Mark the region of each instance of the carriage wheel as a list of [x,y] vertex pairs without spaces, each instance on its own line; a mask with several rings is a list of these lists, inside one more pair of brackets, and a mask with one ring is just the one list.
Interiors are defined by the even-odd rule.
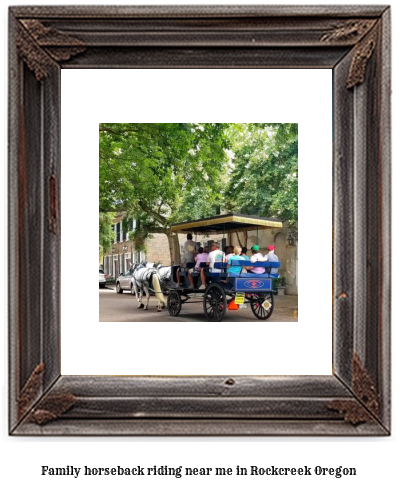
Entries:
[[181,310],[181,306],[182,304],[180,294],[176,291],[173,290],[169,292],[167,303],[167,307],[170,315],[173,316],[178,316]]
[[[273,293],[259,294],[254,293],[251,297],[250,302],[252,311],[255,316],[256,317],[261,320],[266,320],[272,315],[274,307],[274,302]],[[270,306],[269,308],[263,308],[263,304],[266,299],[269,302]]]
[[224,316],[227,309],[227,304],[226,295],[224,290],[218,283],[213,283],[207,287],[204,295],[203,306],[205,315],[208,321],[213,322],[221,322]]

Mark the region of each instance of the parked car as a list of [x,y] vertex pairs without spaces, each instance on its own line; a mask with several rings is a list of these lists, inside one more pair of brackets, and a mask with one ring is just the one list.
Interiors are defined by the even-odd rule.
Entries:
[[99,286],[100,288],[104,288],[106,285],[106,276],[103,270],[101,269],[99,269]]
[[135,294],[133,286],[132,279],[133,270],[131,269],[118,276],[116,280],[116,293],[121,294],[126,290],[130,292],[133,296]]

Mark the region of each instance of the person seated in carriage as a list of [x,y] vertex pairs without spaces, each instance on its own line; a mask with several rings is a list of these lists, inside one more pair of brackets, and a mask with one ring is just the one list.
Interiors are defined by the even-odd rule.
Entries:
[[[265,261],[274,262],[279,262],[279,258],[278,257],[275,253],[275,248],[272,244],[267,247],[268,253],[264,258]],[[278,272],[278,268],[271,268],[270,273],[273,274],[277,274]]]
[[243,261],[246,259],[241,255],[242,249],[242,248],[238,246],[233,249],[234,252],[229,259],[227,269],[228,273],[241,273],[242,267],[240,266],[233,266],[231,261],[236,260]]
[[237,246],[233,249],[233,253],[228,260],[227,265],[228,279],[226,282],[230,284],[230,286],[234,286],[234,278],[229,278],[232,273],[235,274],[239,274],[243,271],[243,267],[242,266],[232,265],[232,261],[245,261],[245,259],[241,254],[243,249],[239,246]]
[[[253,263],[261,261],[265,261],[264,257],[263,256],[259,251],[259,245],[253,245],[251,249],[252,255],[250,259],[251,263]],[[257,274],[261,274],[265,273],[265,269],[264,267],[260,267],[254,266],[256,267],[251,267],[247,266],[246,269],[248,273]]]
[[242,251],[240,255],[245,259],[243,260],[249,261],[250,259],[248,255],[247,254],[247,247],[242,247]]
[[228,261],[234,254],[234,247],[232,246],[227,246],[225,251],[225,255],[224,262],[228,262]]
[[194,268],[191,268],[188,273],[188,277],[190,284],[189,288],[192,289],[194,288],[194,279],[192,275],[195,269],[197,271],[202,271],[201,264],[202,263],[207,263],[209,259],[209,254],[205,252],[204,248],[199,246],[198,253],[195,258],[196,262]]
[[[215,263],[219,262],[223,262],[224,254],[220,249],[220,244],[216,242],[212,244],[211,251],[206,262],[207,266],[208,266],[212,269],[212,273],[213,272],[219,273],[223,271],[214,267]],[[201,271],[201,285],[198,289],[206,289],[206,278],[205,273],[203,268]]]

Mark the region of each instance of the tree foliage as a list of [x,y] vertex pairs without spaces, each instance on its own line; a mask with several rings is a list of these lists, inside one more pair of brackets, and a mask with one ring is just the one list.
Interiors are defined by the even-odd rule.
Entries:
[[114,241],[114,232],[112,228],[114,217],[114,213],[108,213],[100,212],[99,217],[99,253],[104,254],[108,253]]
[[226,189],[226,207],[231,210],[239,210],[243,213],[254,214],[269,217],[277,217],[292,224],[298,220],[298,125],[293,123],[252,123],[248,124],[237,124],[230,127],[233,154],[232,169]]
[[226,159],[224,151],[224,124],[218,123],[128,123],[124,124],[104,123],[100,125],[100,212],[119,209],[148,214],[150,218],[160,225],[165,225],[165,219],[170,221],[179,218],[179,214],[186,197],[194,195],[197,190],[208,190],[210,200],[215,202],[221,189],[218,178],[223,171]]
[[[166,233],[171,239],[170,223],[197,219],[224,211],[232,211],[278,218],[292,222],[297,221],[298,209],[297,193],[298,181],[298,125],[293,123],[101,123],[99,127],[100,195],[100,217],[108,212],[124,211],[130,217],[139,218],[137,229],[130,234],[138,251],[142,250],[150,233]],[[175,256],[178,250],[176,238]]]

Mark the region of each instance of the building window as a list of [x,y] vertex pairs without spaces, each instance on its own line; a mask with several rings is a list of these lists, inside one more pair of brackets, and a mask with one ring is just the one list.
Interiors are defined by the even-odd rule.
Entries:
[[116,225],[116,241],[117,243],[121,242],[121,222],[118,222]]

